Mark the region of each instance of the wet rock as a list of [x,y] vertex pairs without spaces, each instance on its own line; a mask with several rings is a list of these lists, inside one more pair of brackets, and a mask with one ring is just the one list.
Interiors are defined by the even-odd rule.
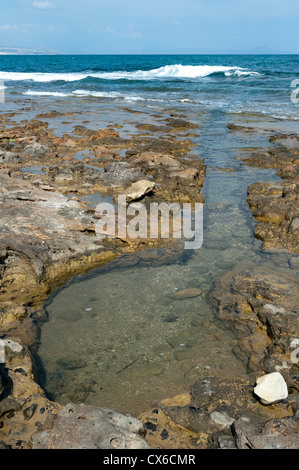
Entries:
[[268,168],[274,168],[278,170],[277,174],[284,179],[281,185],[274,184],[270,185],[265,183],[254,183],[248,189],[247,200],[254,216],[259,222],[255,229],[255,236],[263,241],[263,247],[265,250],[272,249],[284,249],[299,253],[298,205],[299,195],[299,163],[298,156],[295,149],[288,149],[284,147],[278,147],[269,150],[264,153],[255,153],[250,157],[244,160],[247,165]]
[[42,119],[55,118],[67,115],[70,115],[68,114],[62,113],[55,110],[53,110],[45,113],[41,113],[37,115],[36,116],[37,119]]
[[256,386],[254,389],[254,393],[260,398],[261,402],[265,405],[269,405],[285,399],[288,397],[288,390],[287,385],[282,375],[278,372],[274,372],[257,378],[256,382]]
[[237,125],[233,123],[231,123],[227,125],[227,128],[232,131],[248,132],[250,133],[255,132],[255,129],[250,127],[243,126]]
[[297,157],[290,151],[284,147],[275,147],[277,148],[272,148],[263,152],[255,152],[249,157],[243,160],[248,166],[253,166],[265,168],[274,168],[279,169],[293,162]]
[[195,129],[199,127],[199,124],[195,124],[186,120],[171,117],[166,119],[165,118],[166,125],[169,131]]
[[108,409],[95,407],[82,404],[78,405],[68,404],[55,416],[53,429],[36,434],[32,437],[33,449],[146,449],[150,448],[142,436],[144,432],[143,424],[138,420],[130,416],[125,416]]
[[[67,275],[75,272],[76,268],[83,269],[82,260],[90,258],[91,264],[95,265],[101,259],[112,258],[110,248],[110,255],[103,250],[103,246],[96,243],[96,239],[90,236],[86,230],[88,226],[96,222],[92,215],[86,214],[79,202],[69,200],[60,193],[46,191],[39,189],[20,179],[11,177],[8,173],[0,172],[0,179],[1,223],[2,229],[0,240],[0,250],[1,256],[0,271],[1,275],[0,282],[1,289],[0,300],[23,304],[27,301],[34,302],[34,298],[40,299],[48,294],[50,285],[58,276],[63,278]],[[6,317],[0,314],[0,328],[4,326],[4,322],[9,323],[17,320],[17,315],[12,314]]]

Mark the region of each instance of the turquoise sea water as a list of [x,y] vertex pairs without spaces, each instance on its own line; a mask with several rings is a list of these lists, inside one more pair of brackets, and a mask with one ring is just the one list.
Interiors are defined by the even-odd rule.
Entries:
[[99,101],[105,100],[129,103],[142,103],[144,107],[158,106],[162,107],[173,106],[202,109],[218,109],[234,113],[251,112],[282,119],[298,119],[298,109],[291,101],[291,82],[299,76],[299,55],[152,55],[76,56],[61,55],[59,56],[0,56],[0,78],[6,87],[6,95],[8,100],[13,92],[12,99],[16,99],[15,93],[34,98],[55,99],[91,97]]

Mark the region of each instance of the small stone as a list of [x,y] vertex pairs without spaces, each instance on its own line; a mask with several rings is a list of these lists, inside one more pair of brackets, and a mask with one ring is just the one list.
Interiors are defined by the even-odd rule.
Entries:
[[85,361],[82,359],[78,358],[68,359],[63,359],[63,358],[57,360],[57,364],[59,364],[63,369],[68,370],[73,370],[86,367],[87,365],[86,361]]
[[222,341],[223,338],[221,333],[216,333],[215,335],[214,333],[214,338],[218,340],[218,341]]
[[216,424],[220,426],[221,429],[225,429],[227,427],[231,426],[234,421],[234,418],[231,417],[225,413],[222,413],[215,411],[210,414],[210,416],[211,420]]
[[68,322],[75,322],[79,320],[81,320],[82,316],[80,312],[74,309],[68,309],[64,311],[62,311],[57,313],[57,318],[59,318],[61,320]]
[[254,388],[254,392],[260,399],[262,404],[269,405],[285,399],[288,397],[288,390],[287,385],[282,375],[278,372],[274,372],[260,377],[256,380],[256,387]]
[[178,317],[176,315],[172,314],[168,314],[164,319],[163,317],[163,322],[170,323],[176,322],[178,319]]
[[185,300],[191,298],[197,297],[203,294],[202,290],[199,288],[185,288],[187,289],[182,289],[169,296],[174,300]]

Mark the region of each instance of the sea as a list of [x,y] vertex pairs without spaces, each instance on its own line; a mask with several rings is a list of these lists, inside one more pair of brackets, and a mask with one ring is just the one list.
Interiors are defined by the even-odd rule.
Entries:
[[296,80],[299,76],[299,55],[75,55],[13,56],[0,56],[0,78],[7,100],[13,93],[13,100],[18,95],[44,100],[92,98],[99,103],[103,101],[131,104],[138,103],[145,107],[155,107],[159,108],[174,107],[219,110],[231,113],[255,113],[279,119],[299,120],[298,106],[294,106],[291,97],[296,91]]

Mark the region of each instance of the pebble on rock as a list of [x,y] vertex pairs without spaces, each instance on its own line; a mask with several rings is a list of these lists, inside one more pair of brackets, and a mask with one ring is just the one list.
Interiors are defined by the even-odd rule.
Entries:
[[256,387],[254,388],[254,392],[260,399],[262,404],[269,405],[285,399],[288,397],[288,388],[286,383],[282,375],[278,372],[274,372],[260,377],[256,380]]

